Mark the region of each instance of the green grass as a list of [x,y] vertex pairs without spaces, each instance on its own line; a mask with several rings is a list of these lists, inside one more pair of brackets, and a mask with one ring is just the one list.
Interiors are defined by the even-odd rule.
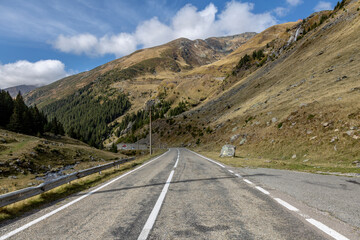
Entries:
[[165,151],[160,151],[150,156],[145,156],[128,163],[122,165],[118,168],[113,168],[103,171],[101,175],[96,173],[78,180],[72,182],[61,186],[39,195],[10,205],[0,208],[0,222],[5,220],[14,218],[34,209],[39,208],[47,204],[85,190],[98,185],[108,180],[124,173],[142,164],[150,159],[163,153]]

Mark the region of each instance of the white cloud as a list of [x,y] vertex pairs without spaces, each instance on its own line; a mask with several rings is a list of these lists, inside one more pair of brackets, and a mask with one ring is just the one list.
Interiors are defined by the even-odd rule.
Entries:
[[158,20],[159,19],[155,17],[151,19],[142,23],[142,24],[138,25],[135,33],[136,45],[141,44],[145,47],[149,47],[162,44],[163,43],[169,41],[173,39],[173,33],[172,29],[168,26],[162,23]]
[[283,17],[287,15],[289,13],[289,9],[287,8],[282,7],[278,7],[273,10],[275,14],[279,17]]
[[227,3],[225,10],[219,14],[219,20],[215,24],[217,27],[219,35],[230,35],[237,34],[245,32],[260,32],[273,25],[277,23],[277,19],[269,13],[255,14],[251,12],[254,8],[254,4],[250,3],[244,3],[233,1]]
[[292,6],[296,6],[301,4],[303,1],[301,0],[286,0],[286,2]]
[[35,62],[30,62],[25,60],[21,60],[14,63],[10,63],[2,65],[0,63],[0,88],[5,88],[24,84],[27,85],[35,85],[39,86],[43,85],[48,84],[64,77],[68,76],[68,74],[65,70],[65,65],[61,61],[57,60],[42,60]]
[[332,8],[332,3],[330,2],[320,1],[315,7],[314,9],[316,12],[324,10],[331,10]]
[[95,56],[109,54],[114,54],[118,57],[131,53],[140,47],[151,47],[157,45],[163,44],[177,38],[183,37],[191,39],[202,39],[214,36],[221,36],[237,34],[250,31],[260,32],[269,27],[277,23],[276,18],[269,12],[258,14],[253,13],[254,8],[254,4],[243,2],[232,1],[227,3],[225,9],[219,13],[215,5],[211,3],[202,10],[198,10],[196,7],[190,4],[186,5],[178,11],[168,24],[163,23],[156,17],[150,19],[139,24],[134,33],[122,33],[115,35],[109,35],[99,38],[90,34],[82,34],[66,37],[61,34],[53,44],[56,49],[64,52],[78,54],[85,54],[91,56]]
[[107,35],[101,38],[96,46],[96,52],[100,53],[101,55],[108,54],[114,54],[118,57],[128,54],[136,50],[136,41],[134,36],[130,34],[124,33],[119,33],[121,34],[111,36],[107,36]]

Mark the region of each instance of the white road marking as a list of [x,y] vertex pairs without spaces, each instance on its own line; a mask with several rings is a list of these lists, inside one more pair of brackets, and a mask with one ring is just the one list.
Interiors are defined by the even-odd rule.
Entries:
[[189,151],[195,154],[195,155],[199,155],[198,156],[203,158],[213,163],[218,165],[223,168],[225,168],[225,166],[213,160],[201,155],[197,153],[187,149]]
[[320,222],[314,219],[310,218],[305,220],[307,221],[322,231],[329,235],[335,239],[340,240],[349,240],[349,239],[332,229],[328,227]]
[[138,238],[138,240],[146,240],[154,224],[158,214],[161,208],[163,202],[165,198],[167,192],[174,173],[174,170],[172,170],[161,193],[153,209]]
[[252,182],[246,179],[244,179],[242,180],[249,184],[254,184]]
[[0,237],[0,240],[4,240],[26,229],[39,222],[44,220],[49,217],[63,210],[81,200],[87,197],[100,190],[118,180],[138,170],[160,158],[167,154],[167,153],[171,151],[169,149],[167,152],[156,158],[142,165],[137,168],[126,173],[120,176],[101,186],[95,189],[76,199],[66,204],[61,207],[54,210],[22,226]]
[[179,149],[177,149],[178,153],[176,162],[174,166],[174,168],[176,168],[178,164],[180,157],[180,153]]
[[255,187],[255,188],[267,195],[270,195],[270,193],[264,189],[258,186]]
[[[349,239],[332,229],[328,227],[322,223],[314,219],[310,218],[306,215],[301,213],[297,208],[293,206],[279,198],[272,198],[274,199],[280,204],[289,210],[297,212],[300,216],[304,217],[307,221],[319,229],[332,237],[337,240],[349,240]],[[187,150],[203,158],[220,166],[225,169],[225,166],[199,154],[190,150]],[[257,186],[255,186],[258,190],[268,195],[270,194],[269,192],[262,188]],[[246,179],[242,179],[249,184],[255,184],[250,181]],[[240,178],[242,177],[242,176],[238,174],[234,175]],[[227,170],[232,173],[234,173],[230,170]]]
[[288,210],[297,212],[300,210],[295,207],[286,202],[279,198],[274,198],[277,202],[288,209]]

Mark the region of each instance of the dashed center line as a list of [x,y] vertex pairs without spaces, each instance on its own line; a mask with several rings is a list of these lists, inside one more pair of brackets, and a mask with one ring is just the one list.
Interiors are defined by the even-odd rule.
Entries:
[[331,236],[335,239],[340,240],[349,240],[349,239],[332,229],[328,227],[320,222],[314,219],[310,218],[305,220],[307,221],[322,231]]
[[233,174],[234,172],[232,170],[228,170],[229,172]]
[[244,179],[242,180],[249,184],[254,184],[252,182],[246,179]]
[[255,187],[255,188],[267,195],[270,195],[270,193],[264,189],[258,186]]
[[240,178],[243,177],[241,175],[237,174],[234,175]]

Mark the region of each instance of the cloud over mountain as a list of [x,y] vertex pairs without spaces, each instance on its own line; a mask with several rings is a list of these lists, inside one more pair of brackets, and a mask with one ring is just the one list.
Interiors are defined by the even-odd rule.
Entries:
[[61,61],[57,60],[42,60],[35,62],[30,62],[25,60],[21,60],[14,63],[10,63],[2,65],[0,63],[0,88],[5,88],[19,85],[23,84],[28,85],[36,85],[38,86],[48,84],[55,81],[68,75],[68,74],[65,70],[65,65]]
[[259,13],[254,13],[254,4],[245,2],[232,1],[227,3],[225,9],[219,13],[217,7],[211,3],[202,10],[199,10],[194,6],[190,4],[186,5],[178,11],[168,24],[161,22],[156,16],[139,24],[134,32],[130,33],[123,32],[118,34],[108,35],[100,37],[87,33],[70,36],[60,35],[53,43],[53,47],[63,52],[78,54],[84,54],[90,56],[99,56],[107,54],[113,54],[119,57],[130,53],[141,47],[150,47],[162,44],[177,38],[183,37],[191,39],[205,38],[213,36],[220,36],[231,35],[251,31],[259,32],[277,23],[276,19],[271,12]]

